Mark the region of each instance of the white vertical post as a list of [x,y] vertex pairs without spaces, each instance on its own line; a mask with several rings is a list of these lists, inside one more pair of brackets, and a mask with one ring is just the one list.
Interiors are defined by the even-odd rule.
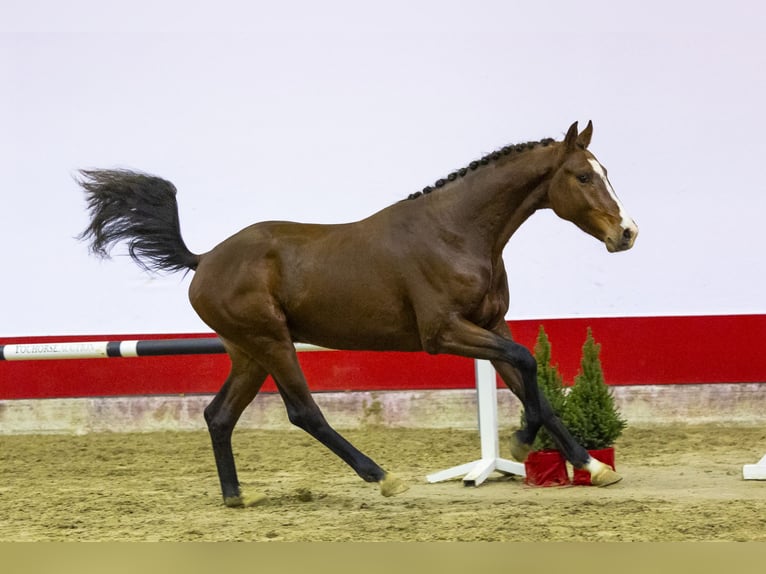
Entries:
[[498,430],[496,374],[491,362],[486,360],[475,360],[475,374],[477,390],[479,432],[481,440],[481,452],[482,458],[497,458],[499,454]]

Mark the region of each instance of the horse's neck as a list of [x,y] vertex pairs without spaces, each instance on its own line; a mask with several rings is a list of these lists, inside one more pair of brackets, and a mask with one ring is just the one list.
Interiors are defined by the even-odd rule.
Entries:
[[435,193],[444,193],[443,200],[450,213],[451,224],[469,233],[474,234],[498,256],[514,232],[538,209],[544,206],[549,182],[555,170],[557,157],[554,146],[527,151],[514,157],[504,158],[491,165],[477,170],[454,182],[450,189]]

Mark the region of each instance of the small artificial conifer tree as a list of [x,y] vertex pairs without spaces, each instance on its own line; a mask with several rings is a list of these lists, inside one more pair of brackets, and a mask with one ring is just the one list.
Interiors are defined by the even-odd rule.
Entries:
[[[551,365],[551,344],[541,324],[534,350],[535,358],[537,362],[537,380],[539,390],[548,400],[553,410],[557,415],[561,416],[565,407],[566,396],[564,390],[562,377],[558,370],[557,366]],[[532,450],[545,450],[558,448],[552,437],[544,427],[541,427],[532,446]],[[521,423],[524,427],[526,423],[525,415],[522,410]]]
[[588,328],[586,340],[582,349],[581,368],[566,399],[566,407],[563,413],[562,420],[575,439],[587,450],[595,450],[611,447],[627,425],[627,421],[621,417],[615,405],[611,388],[606,385],[599,357],[601,346],[595,342],[590,328]]

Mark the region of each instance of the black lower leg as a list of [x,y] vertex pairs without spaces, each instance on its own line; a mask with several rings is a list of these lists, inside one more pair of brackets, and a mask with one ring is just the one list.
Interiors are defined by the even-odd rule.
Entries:
[[205,415],[211,440],[222,493],[224,500],[235,498],[240,496],[240,488],[233,453],[231,440],[232,428],[227,428],[216,421],[210,413],[210,408],[205,410]]
[[569,431],[554,412],[547,399],[541,395],[541,412],[543,424],[555,442],[566,459],[576,468],[580,468],[586,464],[590,457],[586,449],[576,442]]
[[516,442],[531,446],[540,428],[544,426],[566,458],[576,467],[580,467],[586,463],[589,458],[587,451],[577,443],[552,409],[547,399],[539,389],[537,382],[537,365],[535,359],[527,349],[515,343],[510,343],[510,349],[508,354],[512,361],[507,362],[493,361],[498,372],[509,387],[522,401],[525,415],[525,425],[515,433]]
[[514,363],[521,380],[521,399],[523,404],[525,424],[516,434],[517,438],[524,444],[531,445],[534,441],[543,423],[542,395],[537,384],[537,364],[535,359],[529,351],[523,346],[513,343],[513,353]]
[[232,352],[232,371],[228,379],[205,410],[204,414],[211,440],[223,497],[227,505],[239,505],[241,495],[232,446],[232,433],[241,414],[248,404],[253,400],[266,377],[266,372],[241,355]]
[[368,482],[381,482],[387,473],[371,459],[357,449],[329,425],[317,407],[312,401],[310,406],[296,406],[286,401],[288,416],[291,423],[306,431],[343,460],[364,480]]

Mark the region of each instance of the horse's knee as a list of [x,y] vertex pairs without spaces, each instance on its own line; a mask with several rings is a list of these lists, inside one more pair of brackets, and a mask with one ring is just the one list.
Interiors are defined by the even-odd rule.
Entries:
[[531,351],[525,347],[517,344],[512,353],[512,365],[522,373],[522,378],[529,375],[535,375],[537,371],[537,362]]

